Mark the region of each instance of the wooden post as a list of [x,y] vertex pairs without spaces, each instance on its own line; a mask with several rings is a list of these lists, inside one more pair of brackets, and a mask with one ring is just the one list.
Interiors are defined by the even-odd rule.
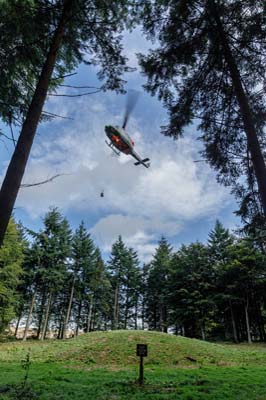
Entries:
[[147,349],[147,345],[145,344],[137,344],[137,348],[136,350],[137,356],[141,357],[140,358],[139,375],[139,379],[138,381],[140,385],[143,385],[144,381],[144,368],[143,357],[146,357],[148,354]]
[[140,356],[140,361],[139,376],[139,384],[142,385],[144,381],[144,371],[143,360],[143,356]]

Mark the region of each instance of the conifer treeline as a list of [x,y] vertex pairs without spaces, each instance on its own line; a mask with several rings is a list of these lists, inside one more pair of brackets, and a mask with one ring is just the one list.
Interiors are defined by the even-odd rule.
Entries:
[[76,231],[72,233],[67,221],[56,208],[47,213],[44,219],[44,227],[38,232],[28,231],[32,239],[24,251],[23,272],[22,281],[19,287],[19,301],[17,307],[17,331],[19,326],[24,327],[23,339],[27,339],[29,327],[35,327],[37,338],[44,340],[50,331],[59,338],[64,338],[71,332],[76,335],[83,331],[114,329],[138,327],[138,318],[142,292],[140,285],[141,270],[137,256],[133,249],[127,248],[120,237],[113,245],[109,262],[104,263],[99,248],[97,248],[82,222]]
[[[32,241],[26,242],[18,231],[15,235],[20,235],[20,240],[8,242],[9,234],[5,245],[0,252],[0,258],[2,270],[2,285],[0,293],[0,325],[2,329],[13,318],[17,328],[23,329],[24,339],[29,335],[29,328],[35,327],[35,335],[40,339],[48,338],[48,332],[59,338],[65,338],[69,332],[73,335],[94,330],[125,329],[147,329],[174,333],[196,338],[241,341],[266,340],[265,328],[266,316],[266,261],[264,243],[256,242],[249,237],[240,238],[234,236],[218,222],[210,233],[207,244],[197,242],[182,246],[175,252],[164,238],[160,240],[150,263],[142,266],[135,251],[124,244],[121,237],[113,244],[109,259],[104,263],[99,249],[95,245],[83,222],[73,234],[67,221],[56,208],[46,214],[43,227],[38,233],[30,231]],[[12,254],[17,254],[15,263]],[[20,256],[23,251],[25,257]]]

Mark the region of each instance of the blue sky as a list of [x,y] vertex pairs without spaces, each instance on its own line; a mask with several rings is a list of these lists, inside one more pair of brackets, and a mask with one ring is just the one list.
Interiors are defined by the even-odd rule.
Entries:
[[[195,163],[199,158],[200,143],[196,139],[196,125],[188,127],[183,138],[177,141],[164,137],[160,133],[160,126],[166,123],[167,116],[162,104],[143,91],[142,85],[145,81],[138,70],[125,77],[128,82],[126,88],[140,91],[139,101],[128,124],[127,129],[135,143],[136,151],[144,157],[150,157],[152,166],[148,170],[141,166],[135,167],[133,158],[125,155],[115,156],[105,144],[104,125],[109,124],[118,125],[122,122],[126,97],[109,92],[76,98],[50,97],[44,109],[73,119],[58,119],[40,124],[24,179],[24,183],[32,183],[46,179],[56,174],[66,174],[47,184],[33,188],[21,189],[16,205],[15,217],[23,222],[29,228],[38,230],[41,226],[43,216],[50,206],[57,206],[68,219],[74,230],[83,219],[95,241],[107,257],[113,243],[121,233],[126,244],[135,248],[144,262],[149,261],[159,239],[163,234],[176,249],[182,243],[189,243],[197,240],[206,241],[209,232],[213,227],[216,219],[220,219],[225,226],[232,229],[240,222],[232,215],[236,207],[234,200],[228,189],[217,184],[214,172],[203,162]],[[127,34],[124,40],[125,50],[131,66],[137,66],[135,52],[146,51],[149,46],[138,30],[132,34]],[[98,85],[95,68],[82,65],[75,74],[64,83],[76,85]],[[11,143],[5,142],[1,150],[2,177],[12,150]],[[60,93],[69,93],[69,89],[61,88]],[[102,190],[106,193],[103,199],[99,196]]]

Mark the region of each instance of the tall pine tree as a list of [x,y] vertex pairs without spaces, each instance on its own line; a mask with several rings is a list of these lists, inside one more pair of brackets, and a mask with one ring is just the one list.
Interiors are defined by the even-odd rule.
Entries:
[[[31,149],[48,91],[49,86],[52,81],[71,71],[82,61],[88,64],[99,65],[98,77],[105,80],[102,90],[111,89],[121,92],[124,82],[121,76],[127,69],[125,65],[126,59],[122,54],[121,33],[127,23],[128,1],[124,0],[113,2],[109,0],[104,0],[93,3],[89,0],[58,0],[52,3],[47,0],[32,1],[32,6],[40,9],[44,8],[47,13],[45,18],[41,18],[39,13],[35,13],[26,21],[29,26],[41,25],[37,32],[43,31],[33,42],[35,47],[39,44],[41,48],[45,36],[46,50],[35,87],[31,88],[30,103],[25,115],[20,134],[14,152],[7,169],[0,192],[0,246],[1,246],[22,180]],[[2,41],[8,47],[3,51],[6,55],[10,49],[10,40]],[[26,40],[27,50],[31,51],[30,41]]]
[[265,7],[261,1],[238,0],[234,1],[227,0],[155,1],[142,1],[142,14],[143,28],[148,37],[159,43],[158,47],[139,57],[143,72],[147,77],[146,89],[153,95],[157,94],[167,108],[170,119],[169,125],[163,128],[163,134],[177,138],[182,134],[185,127],[197,118],[204,148],[203,156],[218,172],[218,179],[231,187],[242,202],[258,202],[259,196],[261,206],[258,212],[266,214],[266,179],[264,130],[266,111],[266,97],[263,88],[265,84],[266,44],[264,39],[266,34]]
[[65,287],[67,280],[67,273],[69,266],[69,259],[71,252],[71,231],[67,221],[55,207],[44,216],[44,228],[38,233],[31,232],[39,249],[39,285],[38,291],[40,296],[38,311],[39,315],[38,320],[38,335],[42,340],[45,338],[48,328],[51,315],[53,312],[59,317],[59,321],[63,321],[65,316],[66,303],[65,298],[65,293],[62,292]]
[[24,246],[19,229],[13,219],[11,219],[8,228],[7,234],[3,245],[0,251],[0,332],[1,334],[8,324],[15,315],[15,311],[17,307],[17,302],[19,301],[19,297],[16,291],[21,279],[22,275],[23,251]]
[[152,260],[149,266],[147,283],[145,304],[146,306],[146,312],[149,328],[155,330],[166,332],[168,331],[169,321],[169,309],[168,305],[169,295],[169,290],[168,286],[169,282],[171,265],[172,249],[165,238],[163,236],[159,242]]
[[96,267],[96,261],[95,246],[90,236],[85,227],[84,221],[83,223],[82,221],[79,227],[74,234],[72,246],[72,269],[73,273],[72,284],[72,290],[76,289],[73,296],[75,309],[74,307],[76,330],[76,336],[78,333],[80,328],[82,327],[87,331],[89,331],[90,327],[92,304],[93,299],[91,287],[93,277]]

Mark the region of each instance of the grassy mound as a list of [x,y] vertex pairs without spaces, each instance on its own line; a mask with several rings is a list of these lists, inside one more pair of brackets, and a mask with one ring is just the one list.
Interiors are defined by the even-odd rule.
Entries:
[[0,345],[0,361],[19,361],[24,358],[29,351],[31,361],[44,362],[54,361],[54,362],[91,364],[100,367],[137,365],[136,348],[136,343],[144,343],[148,345],[148,356],[145,360],[145,364],[150,366],[161,365],[186,367],[192,365],[205,366],[210,365],[227,366],[246,365],[266,365],[266,347],[261,346],[238,346],[214,344],[198,340],[175,336],[157,332],[145,331],[124,331],[96,332],[82,335],[77,338],[60,341],[57,340],[17,342],[6,343]]
[[[262,345],[246,346],[220,345],[156,332],[138,331],[115,331],[111,332],[96,332],[83,335],[77,338],[61,341],[20,341],[0,344],[0,400],[15,399],[31,400],[35,399],[46,400],[142,400],[171,399],[190,400],[266,400],[266,347]],[[139,359],[135,356],[137,343],[144,343],[148,345],[148,356],[145,360],[145,385],[141,387],[137,384]],[[21,360],[27,359],[27,354],[30,354],[29,370],[21,368]]]

